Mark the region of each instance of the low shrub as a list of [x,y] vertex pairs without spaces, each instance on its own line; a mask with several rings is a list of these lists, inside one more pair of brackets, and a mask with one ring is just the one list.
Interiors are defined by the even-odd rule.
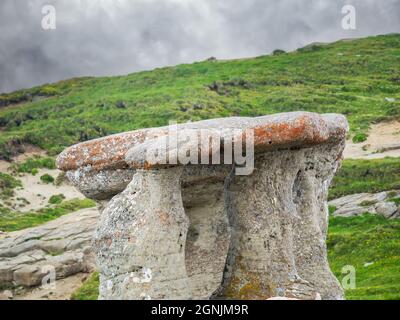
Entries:
[[368,137],[367,134],[363,133],[358,133],[354,135],[352,139],[353,143],[360,143],[366,141]]
[[22,185],[21,181],[8,174],[0,172],[0,198],[2,199],[6,199],[10,198],[14,196],[14,189],[18,187],[22,187]]
[[62,194],[57,194],[59,195],[54,195],[50,197],[48,202],[51,204],[58,204],[62,202],[65,198],[66,197]]
[[40,179],[42,182],[47,183],[47,184],[52,183],[54,182],[54,178],[52,176],[48,174],[45,174],[41,176]]
[[14,163],[12,166],[13,171],[19,172],[22,173],[28,173],[37,174],[39,169],[45,168],[50,169],[56,169],[55,159],[51,157],[46,157],[34,156],[27,159],[21,163]]

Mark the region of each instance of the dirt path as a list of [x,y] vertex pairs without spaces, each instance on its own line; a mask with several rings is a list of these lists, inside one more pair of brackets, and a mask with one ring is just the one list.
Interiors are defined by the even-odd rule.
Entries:
[[400,121],[393,121],[389,122],[382,122],[371,126],[368,138],[365,142],[359,143],[352,143],[352,141],[347,141],[344,156],[345,158],[360,159],[375,159],[387,157],[400,157]]
[[13,298],[13,300],[69,300],[72,294],[79,288],[80,288],[89,275],[84,273],[79,273],[64,279],[57,280],[53,288],[42,288],[40,287],[32,289],[26,289],[16,294]]

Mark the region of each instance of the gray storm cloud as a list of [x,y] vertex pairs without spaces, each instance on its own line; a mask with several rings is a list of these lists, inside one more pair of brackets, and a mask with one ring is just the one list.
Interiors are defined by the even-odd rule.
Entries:
[[[274,49],[292,50],[312,42],[328,42],[343,38],[400,32],[400,0],[254,0],[46,0],[1,0],[0,5],[0,93],[72,77],[90,75],[96,76],[124,74],[156,67],[203,60],[211,56],[225,59],[254,56],[270,53]],[[357,30],[343,30],[341,26],[341,7],[346,4],[352,4],[356,8]],[[47,4],[53,5],[56,9],[57,30],[42,30],[42,7]]]

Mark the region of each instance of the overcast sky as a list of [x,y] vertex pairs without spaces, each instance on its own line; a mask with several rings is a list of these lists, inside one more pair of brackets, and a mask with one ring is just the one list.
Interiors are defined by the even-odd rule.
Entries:
[[[269,53],[275,49],[292,50],[312,42],[328,42],[343,38],[400,32],[400,0],[206,0],[0,0],[0,92],[7,92],[48,82],[79,76],[91,75],[96,76],[125,74],[156,67],[203,60],[211,56],[224,59],[255,56]],[[344,4],[352,4],[356,9],[356,30],[344,30],[341,24],[342,16],[341,9]],[[46,4],[54,5],[56,12],[56,30],[42,30],[42,7]]]

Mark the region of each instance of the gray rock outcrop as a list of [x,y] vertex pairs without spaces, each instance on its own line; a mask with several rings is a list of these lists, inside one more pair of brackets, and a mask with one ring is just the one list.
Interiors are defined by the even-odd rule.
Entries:
[[96,208],[85,209],[64,216],[40,226],[19,231],[7,233],[0,236],[0,286],[4,287],[15,286],[20,286],[29,287],[42,285],[52,271],[55,279],[53,280],[61,279],[80,272],[87,272],[92,271],[95,265],[94,256],[91,247],[91,241],[98,219],[99,214]]
[[349,195],[330,201],[329,205],[335,208],[333,215],[338,216],[349,217],[361,215],[367,213],[381,215],[387,218],[393,219],[396,218],[400,218],[400,206],[392,199],[400,199],[400,190],[393,190],[372,194],[374,193],[365,193]]
[[[174,129],[183,135],[197,138],[165,147],[164,142],[172,140],[171,127],[138,130],[78,144],[67,149],[58,158],[57,165],[85,195],[98,201],[101,206],[100,220],[93,240],[100,276],[100,299],[267,299],[276,296],[297,299],[341,299],[344,293],[328,266],[325,242],[328,218],[327,193],[330,182],[340,163],[348,127],[346,119],[339,115],[321,115],[303,112],[297,112],[256,118],[229,118],[204,121],[180,125]],[[233,157],[245,151],[252,156],[247,159],[254,169],[246,172],[242,162]],[[204,130],[212,133],[213,141],[198,139]],[[240,152],[232,154],[228,142],[240,147]],[[165,163],[158,159],[169,159]],[[189,154],[192,161],[186,161]]]

